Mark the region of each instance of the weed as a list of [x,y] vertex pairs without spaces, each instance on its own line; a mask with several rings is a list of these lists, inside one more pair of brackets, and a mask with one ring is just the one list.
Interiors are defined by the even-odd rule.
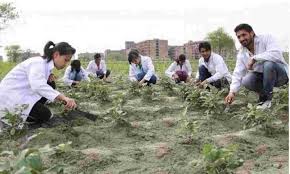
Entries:
[[225,174],[232,173],[232,171],[231,170],[241,165],[243,161],[242,159],[238,160],[235,156],[236,151],[237,149],[237,145],[232,145],[226,148],[217,148],[210,144],[206,144],[203,146],[202,153],[204,161],[204,168],[208,174],[221,174],[219,173]]
[[25,103],[24,105],[16,106],[13,111],[10,111],[7,109],[4,110],[5,115],[4,115],[2,119],[3,121],[4,122],[8,124],[7,128],[3,131],[5,132],[8,132],[9,135],[13,137],[18,135],[23,132],[22,131],[25,124],[25,122],[22,117],[22,112],[29,107]]

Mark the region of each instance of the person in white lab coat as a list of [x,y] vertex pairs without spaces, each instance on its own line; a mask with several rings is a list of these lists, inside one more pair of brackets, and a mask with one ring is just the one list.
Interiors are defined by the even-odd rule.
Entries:
[[64,83],[70,86],[75,86],[81,82],[83,80],[84,80],[89,82],[90,80],[88,76],[88,74],[83,68],[81,65],[81,64],[80,60],[72,60],[71,65],[67,67],[63,78]]
[[203,87],[207,83],[212,85],[219,89],[223,88],[221,87],[226,87],[231,81],[231,75],[223,58],[219,55],[211,51],[211,46],[209,42],[203,42],[199,44],[199,51],[202,57],[199,60],[198,70],[196,74],[196,84],[199,86]]
[[128,55],[129,69],[129,80],[132,81],[138,81],[140,86],[155,84],[156,84],[157,78],[155,74],[155,71],[154,66],[150,57],[144,56],[140,54],[138,50],[131,50]]
[[94,60],[90,61],[86,69],[88,73],[94,77],[102,79],[105,81],[107,81],[107,79],[109,76],[111,72],[108,68],[107,70],[106,64],[104,60],[101,60],[101,55],[100,53],[96,53],[94,56]]
[[288,65],[285,61],[281,50],[274,38],[270,35],[256,35],[251,26],[247,24],[239,24],[234,30],[238,39],[242,46],[237,55],[237,59],[235,68],[233,74],[232,82],[230,86],[230,91],[225,100],[226,103],[231,104],[234,100],[235,96],[242,85],[248,89],[257,92],[259,96],[259,100],[257,108],[262,110],[271,107],[271,103],[273,90],[274,87],[278,87],[284,85],[288,83]]
[[165,72],[166,76],[167,76],[172,79],[177,83],[184,82],[189,82],[191,78],[192,70],[191,65],[189,61],[190,60],[187,60],[185,55],[183,54],[181,54],[168,68]]
[[27,107],[22,111],[21,116],[24,121],[38,123],[42,123],[48,121],[52,116],[51,111],[44,105],[46,100],[55,101],[55,100],[62,101],[67,109],[73,109],[77,107],[76,102],[72,99],[67,97],[51,87],[47,82],[51,82],[52,72],[53,68],[59,70],[64,68],[69,62],[76,50],[72,46],[65,42],[61,42],[56,44],[50,41],[44,46],[44,55],[41,57],[36,57],[30,58],[20,63],[9,72],[0,83],[0,120],[6,123],[8,122],[2,117],[6,115],[6,111],[13,112],[20,106],[26,105]]

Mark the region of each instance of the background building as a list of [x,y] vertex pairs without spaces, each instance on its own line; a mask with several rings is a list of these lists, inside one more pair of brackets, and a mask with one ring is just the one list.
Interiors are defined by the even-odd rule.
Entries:
[[166,40],[155,39],[151,40],[148,40],[142,41],[138,43],[136,43],[135,47],[139,50],[142,55],[148,56],[152,58],[153,59],[168,59],[168,41]]

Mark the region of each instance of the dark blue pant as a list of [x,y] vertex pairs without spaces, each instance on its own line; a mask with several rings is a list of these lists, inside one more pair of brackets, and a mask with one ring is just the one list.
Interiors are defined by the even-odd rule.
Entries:
[[265,61],[263,65],[263,73],[255,72],[251,72],[247,73],[245,77],[243,77],[242,81],[242,85],[246,87],[248,89],[257,92],[260,96],[260,100],[261,102],[272,99],[272,95],[273,89],[274,87],[278,87],[288,83],[288,76],[284,68],[283,64],[273,62],[269,61]]
[[[150,84],[156,84],[157,79],[158,78],[154,75],[153,74],[149,81],[146,80],[145,82],[149,85]],[[137,80],[140,81],[143,79],[146,74],[145,72],[140,72],[142,73],[137,74]]]
[[[206,79],[211,77],[212,75],[204,65],[203,65],[199,67],[199,80],[202,81],[206,80]],[[219,80],[209,83],[214,86],[215,86],[215,87],[220,89],[222,86],[222,81],[220,78]],[[224,84],[228,84],[228,82],[225,78],[224,83]]]

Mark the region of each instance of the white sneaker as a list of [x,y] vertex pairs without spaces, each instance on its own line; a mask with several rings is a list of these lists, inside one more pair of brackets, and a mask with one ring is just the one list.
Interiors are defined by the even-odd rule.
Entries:
[[268,109],[271,107],[271,100],[268,100],[264,102],[260,102],[257,107],[257,109],[263,110]]

